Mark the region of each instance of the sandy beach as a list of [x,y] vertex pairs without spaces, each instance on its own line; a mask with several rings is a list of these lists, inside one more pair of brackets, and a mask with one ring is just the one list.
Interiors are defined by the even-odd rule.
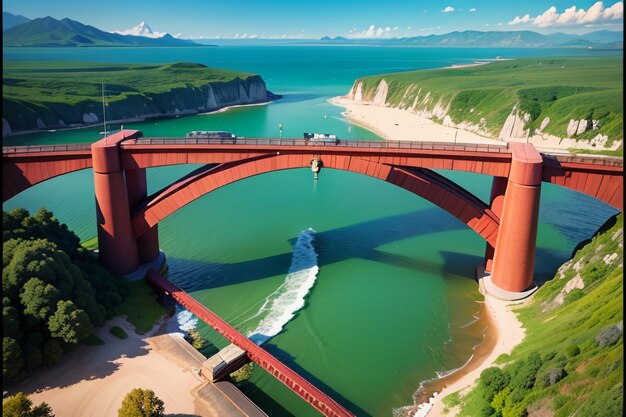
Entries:
[[[458,371],[434,383],[434,388],[437,393],[430,401],[432,407],[426,415],[431,416],[443,416],[444,407],[442,399],[448,395],[459,391],[464,394],[473,386],[483,370],[490,367],[501,354],[510,354],[514,347],[522,341],[525,335],[525,330],[512,310],[512,306],[518,306],[529,302],[531,298],[518,302],[503,301],[489,295],[485,295],[483,312],[488,324],[488,329],[482,344],[478,346],[473,356],[467,364]],[[451,417],[456,414],[451,410],[446,416]]]
[[[594,147],[590,143],[567,138],[561,138],[547,134],[537,134],[526,138],[496,139],[459,127],[445,126],[408,110],[372,104],[367,102],[357,101],[342,96],[330,99],[329,102],[347,109],[342,113],[350,123],[357,125],[373,132],[387,140],[462,143],[493,144],[502,145],[508,142],[530,142],[541,152],[554,153],[568,153],[570,148],[598,150],[598,147]],[[616,141],[612,147],[607,149],[618,149],[622,141]]]
[[[137,335],[131,325],[120,317],[109,321],[97,331],[97,336],[106,343],[100,346],[81,346],[67,355],[55,367],[42,370],[8,388],[10,394],[22,391],[36,404],[47,402],[57,416],[70,417],[98,416],[107,417],[116,415],[125,395],[134,388],[151,389],[164,403],[166,414],[194,416],[211,416],[217,414],[206,408],[206,404],[198,401],[193,391],[206,382],[193,371],[201,364],[203,357],[182,339],[182,333],[169,333],[170,320],[162,320],[146,335]],[[120,340],[108,332],[111,326],[119,326],[129,335],[128,339]]]

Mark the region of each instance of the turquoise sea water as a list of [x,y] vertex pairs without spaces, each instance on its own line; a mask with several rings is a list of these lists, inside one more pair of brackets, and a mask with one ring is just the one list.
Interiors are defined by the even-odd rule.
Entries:
[[[244,333],[253,330],[265,316],[263,304],[283,289],[294,262],[294,248],[301,233],[311,227],[316,231],[306,257],[307,266],[314,259],[318,269],[302,307],[277,335],[262,346],[359,416],[391,416],[395,409],[412,403],[412,395],[421,382],[464,364],[481,338],[481,322],[475,322],[479,297],[473,273],[485,250],[482,239],[454,217],[407,191],[365,176],[325,168],[315,182],[309,169],[274,172],[247,179],[217,190],[185,206],[159,225],[161,249],[167,254],[171,279]],[[283,137],[299,137],[306,131],[334,133],[342,138],[379,140],[376,135],[347,123],[341,114],[342,109],[326,102],[329,97],[346,94],[355,78],[366,75],[469,63],[479,58],[587,54],[585,50],[443,49],[343,47],[221,47],[217,48],[183,48],[3,49],[4,60],[43,60],[62,59],[133,63],[187,61],[261,74],[270,90],[285,97],[267,106],[239,108],[220,113],[132,123],[124,127],[143,130],[145,136],[182,136],[190,130],[227,130],[246,137],[278,137],[278,123],[283,124]],[[615,210],[588,197],[545,183],[542,189],[536,272],[539,283],[549,279],[579,241],[589,237]],[[27,190],[3,205],[4,210],[22,206],[33,212],[44,205],[85,240],[96,235],[92,172],[82,171],[50,180]],[[259,368],[242,389],[270,415],[314,416],[318,413]],[[4,144],[93,142],[98,139],[99,128],[51,132],[3,138]],[[148,170],[149,192],[158,190],[198,166],[176,166]],[[480,197],[487,200],[492,179],[480,175],[440,171]],[[198,329],[216,345],[207,354],[226,345],[226,341],[201,323]]]

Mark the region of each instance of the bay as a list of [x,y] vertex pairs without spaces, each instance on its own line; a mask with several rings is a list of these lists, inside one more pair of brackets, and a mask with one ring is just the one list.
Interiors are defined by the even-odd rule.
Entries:
[[[465,364],[484,329],[475,320],[480,305],[474,271],[484,252],[484,241],[455,218],[430,203],[402,189],[365,176],[325,168],[315,182],[309,169],[301,169],[270,173],[246,179],[217,190],[185,206],[159,224],[160,246],[168,258],[169,278],[243,332],[253,329],[261,319],[255,316],[266,299],[284,283],[292,261],[293,246],[300,233],[310,227],[316,231],[313,242],[319,270],[302,309],[263,347],[359,416],[392,416],[393,409],[411,404],[413,394],[421,382]],[[206,48],[3,48],[4,60],[60,60],[141,63],[192,62],[260,74],[270,90],[285,97],[269,105],[235,108],[224,112],[125,124],[125,128],[142,130],[145,136],[183,136],[190,130],[228,130],[245,137],[279,137],[279,124],[283,125],[282,137],[301,137],[303,132],[335,133],[341,138],[380,140],[376,135],[346,122],[341,109],[327,102],[329,98],[347,93],[356,78],[373,74],[439,67],[501,57],[588,55],[586,50],[385,48],[381,47],[240,47]],[[615,210],[588,197],[545,183],[542,190],[535,276],[539,283],[551,278],[579,241],[589,237]],[[49,180],[22,193],[2,205],[4,210],[22,206],[33,212],[44,205],[85,240],[95,236],[95,205],[93,195],[93,176],[89,169]],[[255,368],[252,379],[242,389],[270,415],[314,416],[319,414],[264,371]],[[3,138],[3,144],[81,143],[97,141],[101,127],[68,131],[46,132]],[[482,175],[439,171],[487,201],[492,180]],[[174,166],[148,170],[149,192],[154,192],[198,166]],[[214,344],[204,352],[208,355],[228,342],[200,322],[198,330]]]

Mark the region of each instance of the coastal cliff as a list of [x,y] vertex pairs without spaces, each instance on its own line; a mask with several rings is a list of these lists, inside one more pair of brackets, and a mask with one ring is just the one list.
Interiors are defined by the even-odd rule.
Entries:
[[612,58],[589,58],[585,59],[529,59],[507,60],[434,70],[425,70],[373,76],[357,79],[345,98],[358,103],[401,109],[432,120],[444,126],[471,131],[486,137],[503,140],[525,139],[535,135],[540,139],[571,139],[598,149],[620,149],[623,141],[622,62]]
[[[218,110],[229,106],[262,103],[281,98],[267,90],[264,80],[258,75],[225,71],[207,73],[210,69],[198,64],[173,64],[167,66],[155,67],[142,74],[143,69],[135,71],[146,78],[141,80],[128,79],[126,74],[120,75],[119,79],[106,83],[107,94],[106,117],[107,121],[141,120],[147,118],[187,115]],[[103,105],[101,95],[97,95],[100,85],[92,83],[88,87],[89,94],[72,101],[72,91],[84,88],[78,80],[72,85],[62,85],[54,91],[38,84],[39,80],[10,79],[3,82],[14,87],[15,94],[5,94],[3,98],[3,136],[22,131],[45,129],[55,129],[103,123]],[[20,95],[20,89],[35,90],[32,94]]]

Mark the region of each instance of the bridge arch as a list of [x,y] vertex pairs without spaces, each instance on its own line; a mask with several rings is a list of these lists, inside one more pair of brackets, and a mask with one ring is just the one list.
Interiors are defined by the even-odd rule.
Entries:
[[[405,189],[437,205],[463,222],[482,237],[495,248],[500,220],[485,203],[469,192],[451,181],[433,171],[422,168],[400,167],[383,164],[364,159],[336,157],[322,158],[323,167],[358,173],[382,180]],[[132,216],[132,225],[135,236],[141,236],[164,219],[192,201],[216,189],[240,180],[254,176],[275,171],[310,167],[310,157],[303,154],[284,154],[276,153],[215,165],[207,165],[182,178],[152,197],[136,209]]]

